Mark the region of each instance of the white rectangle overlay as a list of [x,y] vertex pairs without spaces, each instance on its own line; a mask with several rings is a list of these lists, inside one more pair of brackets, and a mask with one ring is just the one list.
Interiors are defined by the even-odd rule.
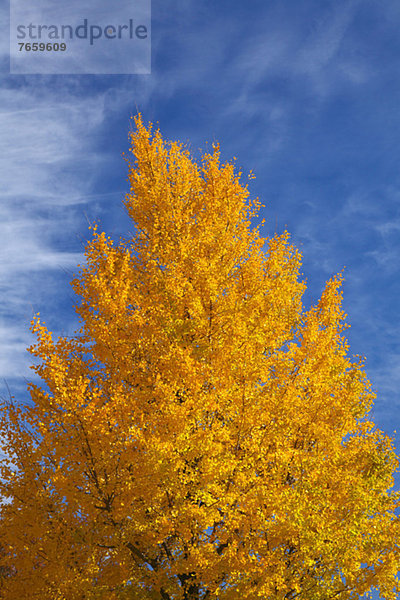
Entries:
[[70,0],[64,4],[53,0],[10,0],[10,74],[151,74],[151,0],[98,0],[94,1]]

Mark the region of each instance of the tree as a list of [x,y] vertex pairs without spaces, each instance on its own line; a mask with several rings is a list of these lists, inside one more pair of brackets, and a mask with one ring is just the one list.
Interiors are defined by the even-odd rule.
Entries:
[[82,325],[73,337],[54,338],[37,316],[31,325],[38,341],[30,350],[39,362],[34,368],[44,385],[29,384],[31,403],[23,407],[10,402],[3,405],[1,435],[8,460],[3,461],[1,494],[9,499],[1,508],[0,542],[3,550],[2,598],[52,600],[137,599],[160,600],[257,599],[345,600],[358,598],[375,585],[385,599],[395,599],[400,588],[396,577],[399,557],[399,495],[390,491],[397,460],[391,441],[367,419],[374,396],[360,357],[350,358],[344,333],[346,316],[341,307],[341,274],[328,281],[318,304],[305,311],[301,299],[306,286],[299,273],[301,257],[285,232],[265,241],[251,222],[260,210],[230,162],[222,165],[217,144],[197,163],[182,144],[164,142],[159,131],[144,125],[139,115],[132,137],[133,161],[128,160],[131,190],[124,203],[135,228],[133,234],[116,244],[95,226],[86,250],[86,263],[71,284],[80,300],[76,308]]

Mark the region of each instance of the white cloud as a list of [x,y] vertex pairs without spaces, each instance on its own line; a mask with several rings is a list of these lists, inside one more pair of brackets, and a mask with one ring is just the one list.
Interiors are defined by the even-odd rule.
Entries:
[[104,119],[103,100],[100,95],[95,99],[74,97],[66,87],[44,91],[40,85],[33,88],[27,85],[16,89],[3,88],[0,94],[0,129],[2,133],[0,144],[0,240],[0,286],[1,294],[0,317],[0,378],[28,376],[28,357],[24,350],[31,342],[27,326],[37,301],[44,298],[55,281],[50,273],[57,275],[62,268],[74,268],[83,256],[81,252],[58,249],[56,242],[65,238],[67,230],[72,233],[80,228],[83,215],[76,210],[76,204],[84,202],[91,190],[92,180],[102,159],[101,152],[92,148],[93,131],[99,128]]
[[[103,118],[102,98],[93,102],[88,99],[73,98],[66,89],[58,89],[56,94],[39,92],[32,96],[32,88],[24,87],[18,90],[6,89],[0,92],[0,127],[2,134],[0,145],[0,169],[2,176],[0,187],[1,196],[15,199],[21,197],[33,199],[39,197],[41,202],[62,204],[73,202],[90,187],[90,181],[96,161],[96,156],[88,147],[88,139],[93,128],[98,127]],[[59,182],[58,171],[63,170],[76,163],[80,164],[76,174],[71,171],[71,176]]]
[[335,58],[340,49],[345,35],[353,19],[355,10],[359,2],[352,2],[339,4],[333,4],[330,9],[320,13],[321,16],[313,21],[313,26],[305,43],[298,54],[294,64],[296,69],[306,72],[311,73],[318,71],[322,69]]

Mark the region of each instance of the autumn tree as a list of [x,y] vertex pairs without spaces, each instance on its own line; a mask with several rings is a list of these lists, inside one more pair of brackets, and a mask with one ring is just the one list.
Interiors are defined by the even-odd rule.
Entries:
[[0,489],[3,497],[0,539],[2,554],[1,598],[8,600],[256,600],[347,600],[359,598],[375,586],[386,600],[398,598],[399,537],[398,494],[390,492],[397,460],[391,441],[367,419],[374,397],[360,358],[349,357],[341,299],[341,274],[329,279],[318,303],[306,311],[301,303],[305,285],[299,273],[301,258],[286,232],[264,240],[254,222],[259,209],[231,162],[222,164],[217,144],[197,162],[182,144],[165,142],[160,133],[138,119],[131,137],[133,158],[128,159],[130,188],[124,203],[134,226],[132,235],[115,243],[95,226],[86,250],[86,261],[72,285],[80,299],[76,308],[82,327],[71,337],[54,337],[37,317],[31,325],[38,341],[30,350],[38,360],[34,368],[44,384],[29,384],[31,401],[26,407],[10,401],[3,405],[1,439],[7,459],[3,461]]

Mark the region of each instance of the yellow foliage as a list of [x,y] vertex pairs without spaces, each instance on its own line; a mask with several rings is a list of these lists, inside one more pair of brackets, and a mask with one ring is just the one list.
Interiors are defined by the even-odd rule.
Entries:
[[132,138],[133,159],[127,159],[131,188],[124,203],[135,227],[133,235],[116,244],[94,225],[85,263],[71,285],[81,299],[77,309],[82,325],[72,338],[54,338],[37,316],[31,324],[38,343],[29,350],[40,362],[35,368],[45,386],[29,385],[32,403],[25,407],[3,405],[1,421],[3,450],[10,459],[3,461],[0,488],[9,501],[1,506],[1,597],[5,600],[66,600],[141,599],[156,600],[354,599],[376,586],[387,600],[398,598],[399,522],[395,514],[400,495],[390,492],[397,460],[392,444],[367,418],[374,396],[360,360],[349,357],[341,299],[341,274],[329,280],[319,302],[307,312],[302,305],[301,254],[290,243],[287,231],[266,241],[252,224],[261,204],[251,199],[232,163],[222,164],[217,144],[198,164],[181,144],[167,142],[138,116]]

